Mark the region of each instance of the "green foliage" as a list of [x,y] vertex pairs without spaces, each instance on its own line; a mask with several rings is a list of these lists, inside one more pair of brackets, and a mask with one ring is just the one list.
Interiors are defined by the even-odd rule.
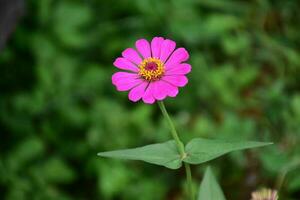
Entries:
[[270,143],[259,142],[245,141],[231,141],[217,140],[213,140],[198,138],[194,138],[196,139],[192,139],[186,146],[185,149],[187,156],[184,160],[186,162],[192,164],[198,164],[210,161],[211,160],[221,156],[227,153],[234,151],[246,149],[260,147],[272,144]]
[[[153,167],[135,162],[122,163],[108,159],[99,159],[96,152],[140,146],[170,139],[167,125],[162,118],[157,107],[129,102],[126,93],[117,92],[111,83],[111,74],[117,70],[111,64],[124,48],[133,47],[137,38],[151,38],[158,35],[176,40],[178,46],[184,46],[189,50],[192,72],[188,75],[190,84],[181,89],[176,99],[170,98],[165,102],[172,115],[180,135],[186,142],[196,137],[225,139],[271,141],[275,144],[255,151],[235,152],[212,162],[221,178],[220,183],[232,200],[250,199],[251,189],[261,186],[273,187],[283,172],[296,161],[300,154],[300,94],[299,90],[300,58],[300,2],[296,0],[268,0],[254,1],[232,0],[117,0],[113,1],[97,0],[26,0],[26,14],[17,26],[6,47],[0,54],[0,135],[0,199],[10,200],[27,199],[69,199],[134,200],[142,196],[144,200],[163,199],[183,199],[184,192],[178,188],[185,178],[183,172],[170,172],[160,167]],[[300,189],[299,180],[300,168],[297,164],[285,177],[280,194],[280,199],[298,199]],[[195,182],[200,182],[202,171],[193,167]]]
[[179,154],[177,149],[176,142],[174,140],[163,143],[157,144],[153,144],[145,146],[132,149],[118,150],[106,152],[98,153],[99,156],[105,157],[109,157],[122,159],[135,160],[142,160],[142,161],[158,165],[161,165],[171,169],[176,169],[180,168],[182,164],[181,161],[180,154]]
[[222,190],[217,181],[210,167],[207,167],[206,171],[205,172],[204,177],[202,181],[199,189],[198,200],[226,200]]
[[246,141],[234,141],[214,140],[198,138],[194,138],[185,146],[186,157],[182,158],[180,155],[175,141],[173,140],[163,143],[147,145],[145,146],[131,149],[127,149],[104,152],[98,153],[98,156],[115,158],[129,160],[139,160],[153,164],[164,166],[171,169],[179,169],[182,165],[182,161],[192,164],[200,164],[211,160],[233,151],[241,150],[265,146],[272,144],[270,143]]

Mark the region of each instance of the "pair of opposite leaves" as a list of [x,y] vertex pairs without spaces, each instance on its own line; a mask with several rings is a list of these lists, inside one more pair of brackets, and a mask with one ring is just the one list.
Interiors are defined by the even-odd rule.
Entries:
[[164,166],[171,169],[177,169],[181,167],[183,162],[191,164],[198,164],[210,161],[211,160],[233,151],[246,149],[260,147],[272,144],[272,143],[261,142],[245,141],[233,141],[215,140],[200,138],[195,138],[190,141],[185,147],[186,156],[182,158],[177,149],[176,143],[173,139],[164,143],[159,143],[131,149],[118,150],[98,153],[99,156],[105,157],[109,157],[132,160],[139,160],[153,164]]

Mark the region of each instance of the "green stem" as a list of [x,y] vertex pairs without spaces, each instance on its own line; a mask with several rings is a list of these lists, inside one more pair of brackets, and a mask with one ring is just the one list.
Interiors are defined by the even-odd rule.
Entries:
[[174,139],[177,145],[180,154],[183,158],[185,155],[185,153],[184,146],[180,139],[178,135],[175,127],[167,111],[163,102],[161,101],[159,101],[158,104],[161,110],[163,115],[166,119],[170,127],[172,136]]
[[[163,102],[164,101],[158,101],[158,104],[161,110],[163,115],[167,121],[170,127],[172,136],[173,137],[175,141],[179,152],[182,160],[183,159],[187,156],[186,155],[184,145],[180,139],[178,135],[175,127],[167,111]],[[188,190],[190,197],[191,200],[194,200],[195,198],[193,190],[192,177],[190,165],[188,163],[184,163],[186,173],[187,183]]]
[[280,172],[276,182],[275,188],[279,193],[281,189],[284,182],[284,180],[286,176],[286,174],[289,172],[286,170],[282,170],[281,174]]
[[192,200],[194,200],[195,196],[194,195],[192,181],[192,177],[190,165],[188,163],[184,163],[185,167],[186,174],[188,187],[188,191],[190,195]]

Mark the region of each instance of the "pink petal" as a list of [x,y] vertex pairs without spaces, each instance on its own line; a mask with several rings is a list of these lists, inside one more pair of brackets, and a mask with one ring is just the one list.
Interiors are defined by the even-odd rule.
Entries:
[[180,48],[176,49],[165,64],[166,69],[168,69],[177,64],[179,64],[187,60],[188,60],[189,56],[189,55],[185,48]]
[[138,72],[138,67],[126,59],[121,57],[117,58],[114,62],[113,65],[120,69],[125,70],[133,71],[134,72]]
[[170,69],[165,72],[165,75],[183,75],[188,74],[191,70],[191,65],[186,63],[181,63],[183,64],[175,65],[173,68],[173,65]]
[[127,82],[122,82],[124,81],[120,82],[120,81],[116,83],[117,90],[120,91],[125,91],[129,90],[138,85],[142,83],[144,81],[141,79],[133,79],[135,80],[130,80]]
[[166,82],[162,81],[155,81],[157,82],[153,82],[153,97],[158,100],[162,100],[166,98],[168,94],[168,89],[166,86],[165,88]]
[[122,56],[128,60],[138,65],[142,62],[142,60],[139,55],[136,51],[137,50],[135,50],[131,48],[129,48],[125,49],[122,53]]
[[175,86],[181,87],[185,86],[188,82],[188,78],[187,80],[186,76],[182,75],[172,75],[168,76],[165,76],[161,79],[168,82],[174,85]]
[[125,85],[129,84],[133,82],[138,82],[138,80],[143,80],[139,78],[134,78],[128,77],[130,78],[122,78],[117,80],[114,85],[118,86],[121,85]]
[[159,58],[160,58],[160,56],[161,46],[164,40],[164,38],[162,37],[154,37],[151,42],[152,57]]
[[136,102],[142,98],[145,92],[145,90],[148,84],[148,82],[144,81],[144,82],[130,90],[129,94],[128,95],[129,99],[134,102]]
[[112,83],[115,85],[119,80],[124,79],[130,78],[131,79],[135,79],[139,78],[139,75],[134,73],[122,72],[117,72],[113,74],[112,77]]
[[137,40],[136,43],[136,47],[139,52],[144,58],[148,58],[152,56],[151,55],[150,45],[148,41],[144,39],[139,39],[141,40]]
[[168,96],[172,97],[176,97],[179,92],[178,87],[175,86],[169,83],[164,81],[164,85],[165,83],[164,87],[168,92]]
[[165,39],[161,45],[160,59],[164,62],[165,62],[170,55],[174,50],[176,46],[176,43],[174,41],[167,39],[166,40]]
[[144,102],[145,103],[149,104],[153,104],[155,102],[155,98],[153,96],[153,83],[150,82],[142,98]]

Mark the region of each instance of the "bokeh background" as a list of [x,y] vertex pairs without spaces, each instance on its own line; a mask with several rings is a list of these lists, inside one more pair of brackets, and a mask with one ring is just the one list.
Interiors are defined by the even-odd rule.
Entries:
[[[300,13],[300,1],[294,0],[101,0],[26,0],[23,14],[0,54],[0,135],[0,199],[14,200],[31,199],[54,199],[58,200],[79,199],[126,200],[151,200],[155,199],[184,200],[184,170],[171,171],[164,168],[143,163],[100,158],[96,156],[97,152],[116,149],[134,147],[169,140],[170,134],[157,106],[130,102],[125,93],[116,92],[111,83],[111,74],[117,70],[111,64],[123,49],[134,46],[134,42],[140,38],[150,39],[156,35],[172,39],[189,50],[193,69],[189,77],[189,83],[176,98],[169,98],[165,102],[185,143],[193,137],[230,138],[275,142],[274,146],[242,152],[236,152],[210,162],[226,195],[229,200],[248,200],[253,190],[261,187],[280,188],[281,200],[300,200],[300,194]],[[205,165],[192,167],[196,189],[201,181]]]

